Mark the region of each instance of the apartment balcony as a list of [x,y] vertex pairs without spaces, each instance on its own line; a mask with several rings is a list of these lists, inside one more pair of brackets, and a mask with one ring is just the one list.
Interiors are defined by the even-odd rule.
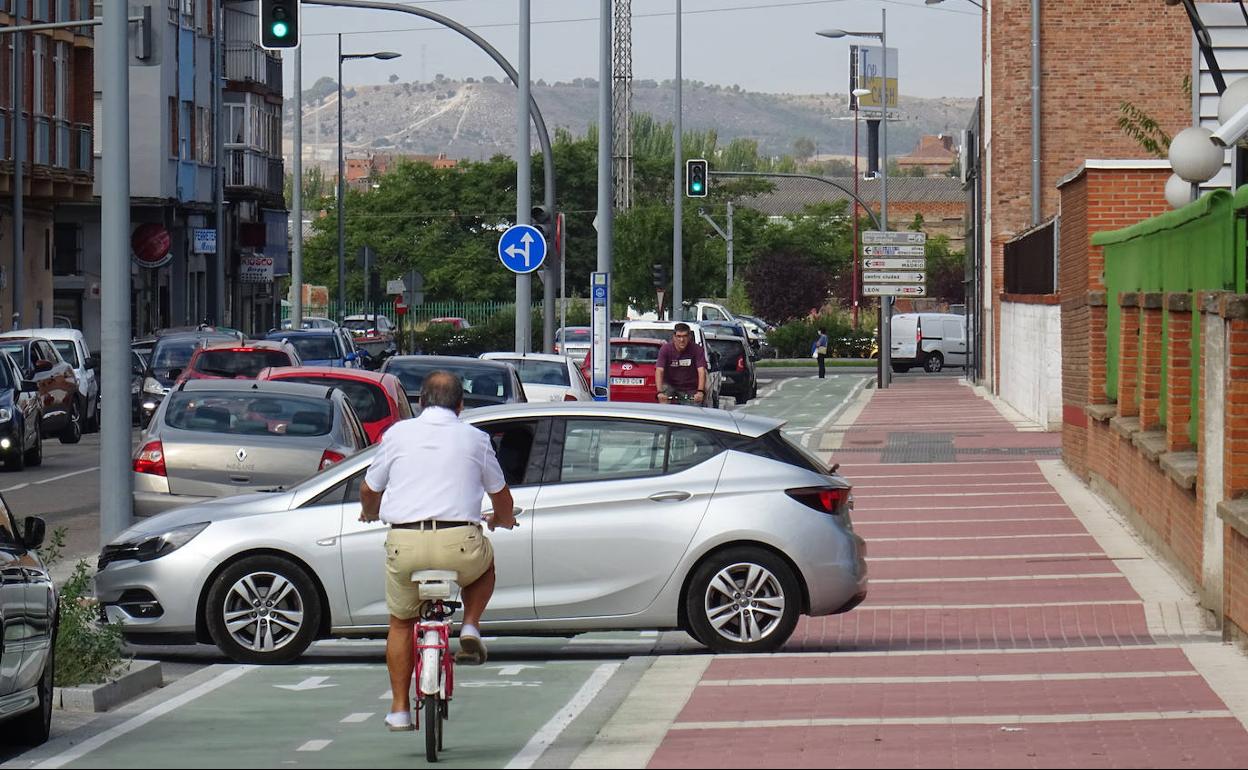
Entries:
[[255,193],[259,197],[273,196],[280,199],[283,195],[284,172],[282,159],[273,157],[251,148],[226,146],[226,188],[235,193]]
[[270,92],[280,95],[282,91],[282,79],[281,60],[269,54],[257,45],[246,43],[229,43],[226,47],[226,66],[225,71],[227,80],[248,83],[255,83],[265,86]]

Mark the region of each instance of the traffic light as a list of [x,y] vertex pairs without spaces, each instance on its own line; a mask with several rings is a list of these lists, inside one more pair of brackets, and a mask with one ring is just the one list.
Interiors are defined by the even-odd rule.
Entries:
[[664,288],[667,284],[667,269],[665,264],[659,263],[652,264],[652,272],[653,284],[656,289]]
[[552,247],[554,243],[554,230],[555,226],[553,213],[544,205],[532,206],[530,220],[531,225],[540,231],[545,241],[548,248]]
[[706,197],[708,193],[708,162],[704,159],[689,159],[686,163],[686,197]]
[[260,0],[260,14],[259,12],[261,46],[266,49],[286,49],[298,47],[300,39],[300,30],[299,26],[301,9],[300,0]]

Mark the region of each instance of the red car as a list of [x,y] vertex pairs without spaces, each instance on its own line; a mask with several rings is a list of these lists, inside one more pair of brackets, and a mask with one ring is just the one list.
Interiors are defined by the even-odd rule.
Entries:
[[[656,367],[659,352],[664,342],[656,339],[640,338],[616,338],[611,340],[610,347],[612,359],[610,364],[609,375],[612,401],[651,403],[657,403]],[[592,383],[592,348],[582,367],[586,380]]]
[[251,341],[244,343],[222,343],[210,344],[196,349],[186,367],[177,378],[178,382],[202,379],[257,379],[260,373],[268,369],[280,367],[300,367],[302,362],[294,347],[289,343],[277,341]]
[[396,422],[414,415],[400,380],[394,374],[375,372],[366,370],[329,367],[302,367],[295,369],[288,368],[264,370],[257,379],[304,383],[335,387],[342,391],[355,410],[371,443],[376,444],[387,429]]

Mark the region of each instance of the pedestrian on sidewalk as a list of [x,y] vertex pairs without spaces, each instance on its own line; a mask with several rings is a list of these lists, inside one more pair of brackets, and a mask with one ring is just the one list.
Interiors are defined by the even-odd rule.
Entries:
[[818,362],[818,377],[821,379],[825,378],[826,371],[825,366],[825,361],[827,353],[828,342],[828,338],[822,327],[818,331],[818,336],[812,348],[812,357],[816,358]]

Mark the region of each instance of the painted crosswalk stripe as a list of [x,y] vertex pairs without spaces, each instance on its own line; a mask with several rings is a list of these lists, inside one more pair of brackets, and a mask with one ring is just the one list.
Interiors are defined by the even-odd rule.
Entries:
[[296,750],[300,752],[307,752],[320,751],[322,750],[332,743],[332,740],[319,739],[317,740],[310,740],[306,742]]
[[374,713],[370,712],[361,712],[359,713],[353,713],[348,715],[341,720],[341,723],[345,723],[349,724],[365,722],[374,716]]

